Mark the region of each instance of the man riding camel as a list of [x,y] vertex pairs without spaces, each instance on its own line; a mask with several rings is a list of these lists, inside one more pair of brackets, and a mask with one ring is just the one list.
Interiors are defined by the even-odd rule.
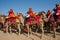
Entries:
[[48,10],[47,13],[46,17],[47,15],[47,18],[50,18],[52,15],[50,10]]
[[12,9],[9,10],[8,18],[15,17],[15,15]]
[[28,10],[27,15],[28,13],[27,17],[29,15],[31,17],[36,17],[36,13],[33,13],[32,8],[29,8],[29,12]]
[[34,21],[35,19],[37,14],[35,13],[33,13],[32,8],[29,8],[29,11],[28,11],[26,16],[27,20],[27,22],[31,22],[31,18],[33,18]]
[[56,4],[56,8],[54,10],[56,16],[54,17],[56,17],[56,21],[59,29],[60,29],[60,4]]
[[60,20],[60,4],[56,4],[56,8],[54,10],[55,13],[53,13],[57,16],[55,17]]
[[56,4],[56,8],[55,11],[56,15],[60,15],[60,4]]

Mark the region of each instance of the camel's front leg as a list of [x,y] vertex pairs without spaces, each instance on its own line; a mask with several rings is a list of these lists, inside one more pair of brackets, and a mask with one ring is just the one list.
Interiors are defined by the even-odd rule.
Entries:
[[37,24],[38,28],[36,30],[36,34],[37,32],[40,27],[40,23]]
[[43,23],[41,23],[41,27],[42,31],[41,38],[44,36],[44,32],[43,25],[44,27]]
[[20,24],[18,24],[18,32],[20,36],[21,29],[20,28]]
[[56,21],[53,25],[53,29],[54,33],[53,37],[55,38],[56,36]]

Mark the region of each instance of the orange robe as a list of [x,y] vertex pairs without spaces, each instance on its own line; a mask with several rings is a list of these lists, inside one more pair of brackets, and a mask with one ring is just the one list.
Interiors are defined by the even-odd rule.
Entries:
[[12,9],[10,9],[8,16],[8,18],[15,17],[14,13]]

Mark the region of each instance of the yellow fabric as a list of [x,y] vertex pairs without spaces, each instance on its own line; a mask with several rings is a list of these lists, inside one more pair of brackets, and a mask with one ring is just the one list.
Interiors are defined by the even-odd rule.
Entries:
[[8,15],[8,18],[13,17],[15,17],[14,13],[10,13],[12,14]]
[[36,17],[36,14],[34,13],[30,13],[30,16],[35,17]]

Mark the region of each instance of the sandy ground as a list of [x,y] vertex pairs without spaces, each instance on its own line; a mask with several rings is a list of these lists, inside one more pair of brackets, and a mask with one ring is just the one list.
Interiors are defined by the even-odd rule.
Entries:
[[29,36],[31,37],[27,37],[27,34],[22,34],[18,35],[14,33],[8,34],[10,33],[3,33],[1,30],[0,32],[0,40],[56,40],[60,40],[60,33],[56,33],[56,38],[54,38],[53,39],[52,34],[45,34],[43,38],[41,39],[40,38],[39,36],[41,36],[41,34],[36,33],[32,35]]

